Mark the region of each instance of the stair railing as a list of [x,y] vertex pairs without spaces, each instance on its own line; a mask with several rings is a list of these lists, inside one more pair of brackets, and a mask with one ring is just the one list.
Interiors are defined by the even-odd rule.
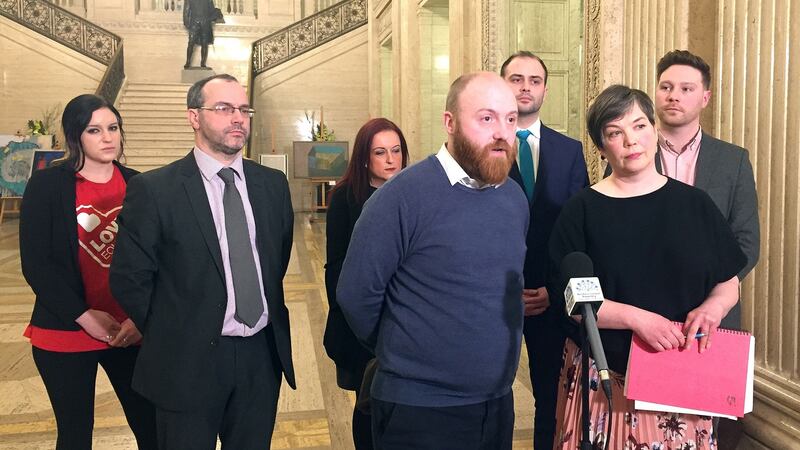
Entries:
[[0,0],[0,14],[40,34],[107,66],[103,77],[96,93],[103,96],[110,102],[115,102],[125,76],[121,37],[59,6],[44,0]]
[[274,67],[351,31],[367,23],[367,0],[344,0],[305,18],[254,42],[252,46],[251,67],[250,79],[254,80],[256,76]]

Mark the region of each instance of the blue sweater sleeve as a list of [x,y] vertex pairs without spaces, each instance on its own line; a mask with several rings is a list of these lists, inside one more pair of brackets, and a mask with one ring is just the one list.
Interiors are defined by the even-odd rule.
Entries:
[[361,215],[356,223],[341,271],[337,288],[337,299],[347,321],[355,335],[371,349],[375,348],[387,287],[399,266],[407,249],[409,232],[407,226],[407,202],[401,192],[389,183],[380,188],[366,203]]

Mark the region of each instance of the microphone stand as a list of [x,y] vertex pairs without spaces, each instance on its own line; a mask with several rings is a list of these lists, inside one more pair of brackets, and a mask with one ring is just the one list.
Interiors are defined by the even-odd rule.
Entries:
[[589,399],[590,381],[590,372],[589,353],[592,351],[598,371],[598,382],[597,389],[602,388],[608,402],[608,414],[606,418],[608,431],[603,448],[607,449],[610,439],[612,416],[612,387],[608,367],[596,323],[597,318],[595,310],[588,304],[583,304],[581,329],[582,371],[582,436],[579,450],[593,450],[593,445],[590,438],[591,425],[590,420],[590,403]]
[[590,435],[590,403],[589,399],[590,381],[590,369],[589,356],[590,348],[585,324],[581,324],[580,329],[580,333],[582,360],[581,382],[582,388],[582,437],[580,443],[580,450],[593,450]]

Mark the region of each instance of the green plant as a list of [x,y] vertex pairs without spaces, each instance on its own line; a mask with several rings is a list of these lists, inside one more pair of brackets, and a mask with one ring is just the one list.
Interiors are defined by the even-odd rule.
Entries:
[[326,125],[322,124],[317,124],[314,131],[313,136],[313,141],[335,141],[335,136],[334,131]]
[[61,104],[56,104],[42,111],[42,119],[38,120],[28,120],[27,123],[28,131],[30,135],[46,135],[55,133],[57,120],[61,109]]
[[39,135],[44,135],[49,133],[43,121],[41,120],[28,120],[27,125],[29,133],[34,136]]
[[318,123],[315,122],[315,112],[312,111],[309,116],[308,110],[304,112],[305,120],[302,122],[311,129],[309,135],[311,141],[331,141],[335,140],[335,136],[334,131],[324,124]]

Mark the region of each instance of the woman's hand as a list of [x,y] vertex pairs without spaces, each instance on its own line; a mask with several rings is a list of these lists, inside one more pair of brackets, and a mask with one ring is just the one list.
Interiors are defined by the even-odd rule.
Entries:
[[131,319],[126,319],[121,325],[121,327],[115,338],[109,343],[110,346],[117,347],[127,347],[130,345],[134,345],[140,342],[143,337]]
[[104,311],[92,309],[89,309],[75,320],[92,338],[108,343],[110,343],[122,327],[111,315]]
[[683,330],[687,338],[684,348],[687,349],[691,348],[692,341],[696,340],[695,336],[699,334],[699,351],[702,352],[711,346],[711,339],[725,315],[727,311],[715,302],[710,302],[706,301],[698,307],[688,313],[687,318],[683,326]]
[[632,331],[647,343],[650,347],[659,352],[674,349],[684,345],[686,339],[680,328],[676,327],[674,323],[660,315],[643,309],[635,308],[636,312],[633,321]]
[[697,334],[700,334],[699,343],[700,354],[710,347],[712,338],[722,320],[738,300],[739,292],[739,282],[736,275],[727,281],[718,284],[713,288],[708,297],[700,306],[689,312],[683,327],[683,331],[687,338],[683,349],[689,349]]

